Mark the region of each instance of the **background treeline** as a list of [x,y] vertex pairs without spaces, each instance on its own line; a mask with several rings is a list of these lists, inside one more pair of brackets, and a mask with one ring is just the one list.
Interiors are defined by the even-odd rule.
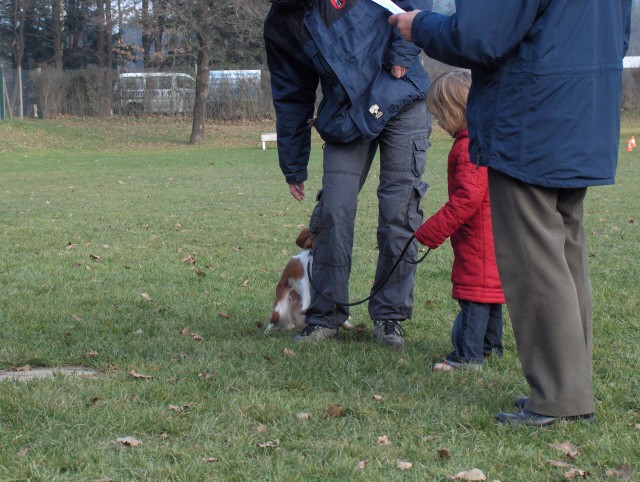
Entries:
[[[34,106],[39,106],[38,115],[44,117],[63,114],[82,115],[110,115],[112,111],[112,93],[118,72],[135,71],[163,71],[184,72],[196,77],[194,117],[272,117],[261,23],[271,3],[266,0],[62,0],[0,0],[0,63],[3,68],[6,82],[4,96],[11,114],[35,115]],[[224,108],[208,109],[205,105],[209,69],[261,69],[263,73],[259,98],[227,103]],[[625,71],[623,104],[626,109],[640,109],[640,69]],[[635,7],[630,55],[640,55],[639,29],[640,11]],[[434,9],[446,13],[454,11],[454,0],[434,0]],[[446,67],[425,58],[425,65],[433,76]],[[634,0],[637,8],[640,0]]]

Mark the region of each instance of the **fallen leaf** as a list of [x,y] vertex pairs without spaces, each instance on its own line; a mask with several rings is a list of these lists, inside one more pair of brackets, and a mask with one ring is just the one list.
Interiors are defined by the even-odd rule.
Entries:
[[98,352],[94,350],[90,351],[83,354],[83,358],[94,358],[98,356]]
[[[619,464],[615,473],[613,470],[611,475],[615,475],[618,478],[624,481],[628,481],[633,480],[634,472],[630,466],[626,464]],[[607,470],[607,475],[609,475],[608,472]]]
[[163,440],[166,440],[169,436],[167,432],[165,431],[160,434],[160,438]]
[[191,327],[187,326],[180,330],[180,334],[183,335],[187,335],[189,332]]
[[137,379],[149,379],[154,377],[146,375],[145,375],[134,372],[136,371],[132,371],[128,373],[133,377]]
[[150,295],[147,293],[146,292],[142,292],[141,294],[140,292],[141,297],[146,301],[151,301]]
[[557,467],[570,467],[571,465],[565,462],[549,459],[548,458],[547,462],[549,465]]
[[385,398],[383,396],[379,395],[373,395],[373,400],[376,401],[381,402],[385,400]]
[[22,447],[16,454],[17,457],[21,457],[25,456],[28,450],[26,447]]
[[549,444],[549,446],[558,450],[564,454],[567,458],[571,459],[575,459],[581,454],[574,444],[569,441],[566,441],[560,444]]
[[469,471],[463,471],[453,476],[448,476],[448,478],[457,481],[463,480],[470,481],[481,481],[486,480],[486,477],[482,471],[476,468]]
[[183,412],[195,404],[192,402],[179,406],[175,405],[169,405],[169,410],[179,412]]
[[401,470],[407,470],[412,468],[412,463],[408,461],[401,460],[397,462],[397,468]]
[[224,311],[220,311],[218,314],[218,316],[223,317],[221,318],[229,319],[230,317],[231,316]]
[[261,443],[258,443],[257,446],[261,448],[276,448],[280,445],[280,441],[281,440],[277,439],[274,441],[269,441]]
[[341,417],[345,415],[345,411],[344,406],[339,404],[334,404],[336,405],[332,405],[326,409],[325,414],[324,414],[327,419],[335,417]]
[[267,428],[267,426],[261,423],[257,423],[254,427],[254,432],[258,433],[262,433],[266,432]]
[[636,423],[635,426],[636,429],[640,430],[640,423]]
[[99,397],[93,397],[87,404],[87,406],[92,406],[94,405],[100,400]]
[[357,471],[363,471],[368,461],[364,460],[362,461],[357,462],[355,469]]
[[249,282],[249,279],[247,279],[243,281],[242,286],[243,288],[248,286]]
[[450,459],[451,457],[450,452],[445,449],[438,449],[437,451],[439,458],[444,459]]
[[203,277],[206,276],[206,272],[205,274],[203,271],[196,267],[194,271],[199,277]]
[[97,261],[101,260],[101,256],[99,255],[97,255],[91,254],[90,257],[92,260]]
[[578,477],[585,479],[587,478],[588,472],[585,471],[581,469],[576,468],[572,468],[564,473],[564,478],[568,480],[571,479]]
[[383,446],[387,446],[391,445],[391,443],[387,435],[383,435],[378,437],[377,442],[378,444]]
[[295,356],[295,352],[293,350],[286,347],[283,350],[282,355],[286,357],[291,357]]
[[306,412],[300,412],[296,414],[297,419],[301,421],[304,421],[309,419],[310,418],[310,414]]
[[182,261],[188,264],[195,264],[196,260],[192,255],[189,255],[189,256],[183,259]]
[[69,242],[65,245],[65,249],[68,250],[70,250],[76,247],[77,245],[71,242]]
[[218,458],[214,457],[210,457],[203,460],[206,462],[211,463],[215,463],[221,461]]
[[14,371],[20,372],[24,372],[32,370],[30,365],[25,365],[23,366],[19,367]]
[[116,439],[116,442],[126,446],[135,447],[139,447],[142,443],[143,442],[131,436],[126,436],[128,437],[124,437]]
[[204,338],[200,335],[196,333],[192,333],[191,335],[193,340],[196,341],[202,341],[203,339]]
[[74,314],[73,313],[72,318],[76,321],[82,321],[82,317],[78,315]]

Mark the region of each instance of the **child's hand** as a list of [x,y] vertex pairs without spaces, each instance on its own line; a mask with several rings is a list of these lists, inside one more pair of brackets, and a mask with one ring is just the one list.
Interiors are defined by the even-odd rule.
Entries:
[[431,240],[432,236],[430,236],[430,232],[428,228],[427,223],[423,223],[415,232],[414,235],[417,240],[423,245],[427,246],[432,249],[438,248],[437,246],[432,244],[434,243]]

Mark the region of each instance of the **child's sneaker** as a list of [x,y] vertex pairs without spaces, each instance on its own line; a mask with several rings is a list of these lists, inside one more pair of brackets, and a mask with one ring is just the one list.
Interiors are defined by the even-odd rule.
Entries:
[[394,348],[401,348],[404,344],[404,330],[400,324],[400,320],[374,320],[374,334],[377,341],[381,344]]

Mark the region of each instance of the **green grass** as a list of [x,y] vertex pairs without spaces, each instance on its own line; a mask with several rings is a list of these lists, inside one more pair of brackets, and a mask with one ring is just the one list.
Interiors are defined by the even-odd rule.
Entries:
[[[278,167],[276,149],[261,150],[259,133],[273,131],[272,124],[209,124],[205,147],[188,146],[190,122],[159,118],[135,120],[55,119],[0,122],[0,368],[83,365],[100,369],[98,379],[55,378],[28,382],[0,382],[0,480],[398,480],[435,481],[477,467],[491,480],[514,481],[562,480],[565,469],[548,465],[547,460],[564,458],[548,444],[572,441],[582,452],[571,464],[590,473],[590,480],[606,480],[606,471],[625,464],[640,473],[639,317],[639,152],[625,152],[626,138],[640,132],[640,118],[630,115],[624,118],[617,185],[591,189],[585,206],[595,306],[594,378],[598,424],[561,423],[547,429],[509,428],[494,425],[494,413],[509,408],[515,395],[526,393],[508,317],[505,321],[506,353],[502,360],[490,359],[482,372],[438,374],[429,371],[432,361],[450,350],[449,336],[457,305],[450,297],[450,244],[431,253],[419,269],[414,320],[407,324],[407,348],[396,353],[375,345],[370,335],[344,334],[341,340],[309,346],[292,345],[292,332],[263,336],[280,270],[297,248],[293,242],[301,224],[307,224],[321,176],[321,143],[314,138],[307,200],[298,204],[291,198]],[[360,199],[351,291],[353,300],[367,295],[375,267],[376,176],[374,171]],[[423,205],[426,215],[436,211],[446,198],[445,171],[450,139],[434,131],[425,179],[432,185]],[[138,438],[143,445],[131,449],[114,442],[125,435]],[[344,417],[325,418],[325,410],[336,403],[344,406]],[[353,308],[354,323],[369,323],[365,306]],[[414,466],[403,472],[396,467],[398,460],[409,460]],[[279,440],[278,448],[260,448],[258,444]],[[193,404],[180,413],[168,407]],[[296,351],[293,357],[282,356],[285,347]],[[363,471],[354,470],[362,459],[368,461]],[[133,379],[131,371],[154,377]],[[197,260],[194,265],[183,262],[190,254]],[[309,413],[308,421],[296,418],[299,412]],[[385,434],[391,446],[376,443]],[[440,458],[438,450],[447,450],[451,458]],[[82,356],[95,349],[97,357]]]

